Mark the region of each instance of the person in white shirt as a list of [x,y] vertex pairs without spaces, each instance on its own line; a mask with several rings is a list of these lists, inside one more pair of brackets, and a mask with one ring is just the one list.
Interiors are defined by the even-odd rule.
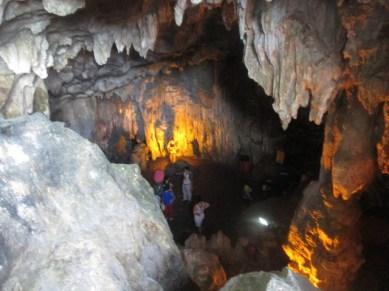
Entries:
[[183,174],[183,182],[182,187],[183,197],[183,201],[191,201],[192,199],[192,173],[189,168],[190,167],[185,167]]
[[201,201],[194,205],[193,210],[193,214],[195,226],[198,228],[199,233],[201,233],[202,229],[202,225],[205,218],[205,211],[210,205],[209,203],[202,201]]

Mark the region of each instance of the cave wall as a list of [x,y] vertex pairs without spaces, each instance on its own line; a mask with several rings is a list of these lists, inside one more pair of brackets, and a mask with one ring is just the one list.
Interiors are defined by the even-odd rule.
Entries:
[[[46,83],[51,97],[51,119],[62,121],[85,137],[95,142],[112,158],[128,159],[134,139],[144,141],[150,149],[152,159],[168,155],[166,147],[169,140],[175,139],[178,150],[178,156],[202,157],[222,161],[233,161],[238,153],[247,154],[256,162],[267,156],[273,156],[281,135],[279,124],[271,113],[269,100],[262,102],[266,107],[253,115],[245,108],[236,107],[233,100],[255,99],[258,93],[254,84],[249,88],[240,87],[231,92],[224,86],[227,81],[231,88],[231,80],[224,81],[223,61],[205,61],[198,64],[184,64],[176,62],[155,63],[151,64],[135,60],[119,54],[113,55],[105,66],[97,66],[91,55],[85,54],[79,57],[59,73],[51,71]],[[247,82],[244,75],[240,75],[234,83]],[[119,144],[123,138],[126,142],[125,151]],[[234,74],[231,69],[227,73]]]

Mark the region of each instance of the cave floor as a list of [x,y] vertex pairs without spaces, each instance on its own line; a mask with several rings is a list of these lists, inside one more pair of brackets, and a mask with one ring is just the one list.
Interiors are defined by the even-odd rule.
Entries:
[[[220,230],[230,238],[234,246],[239,238],[245,238],[261,247],[261,242],[268,233],[258,225],[257,220],[259,216],[267,218],[274,226],[273,230],[277,230],[278,249],[267,257],[260,256],[258,263],[258,257],[254,258],[249,257],[243,272],[263,270],[265,271],[280,270],[287,264],[287,259],[280,247],[285,240],[291,219],[306,183],[295,184],[281,195],[280,189],[275,189],[265,195],[261,189],[261,183],[252,183],[253,193],[253,201],[248,205],[240,196],[243,185],[236,166],[228,166],[207,160],[188,158],[181,159],[174,165],[169,164],[168,159],[162,158],[149,162],[147,171],[143,172],[144,177],[152,184],[152,177],[155,170],[162,169],[171,176],[176,197],[174,204],[174,219],[169,224],[176,242],[179,246],[183,246],[185,241],[191,234],[196,232],[191,211],[194,203],[182,202],[182,193],[181,188],[182,176],[176,174],[182,170],[185,165],[189,165],[193,173],[193,200],[200,198],[210,203],[210,207],[206,212],[203,233],[208,239]],[[376,231],[371,235],[365,233],[364,229],[372,230],[372,225],[379,225],[374,220],[366,228],[368,216],[362,215],[361,223],[366,226],[362,229],[362,234],[365,239],[375,235],[383,242],[372,244],[365,244],[364,251],[366,262],[361,269],[358,278],[352,289],[358,291],[369,286],[370,290],[379,290],[388,283],[387,276],[381,274],[387,273],[388,243],[389,232]],[[384,220],[381,219],[380,223],[389,224],[389,216],[385,210]],[[184,290],[200,290],[191,283]],[[377,215],[374,210],[373,217]]]
[[[286,258],[281,249],[282,244],[286,236],[295,207],[298,200],[287,195],[281,195],[280,191],[276,189],[265,194],[261,190],[261,182],[251,183],[253,201],[249,204],[241,198],[243,184],[236,166],[217,163],[208,160],[188,158],[180,159],[175,165],[171,165],[167,159],[162,158],[149,162],[148,169],[143,174],[151,184],[154,171],[158,169],[167,169],[164,171],[170,175],[176,197],[174,204],[174,219],[169,224],[175,240],[178,245],[184,245],[185,240],[196,231],[193,221],[192,210],[194,203],[182,202],[182,175],[175,175],[188,164],[193,172],[193,202],[200,198],[205,201],[209,202],[211,206],[206,211],[206,216],[203,227],[203,233],[208,239],[220,230],[231,239],[233,246],[241,238],[246,238],[250,243],[260,246],[260,242],[267,233],[257,222],[258,216],[263,216],[272,221],[277,221],[277,237],[278,245],[276,258],[272,255],[268,261],[264,260],[259,261],[255,259],[246,263],[245,271],[264,270],[275,270],[282,269],[286,264]],[[275,228],[270,231],[274,232]]]
[[221,230],[230,237],[235,237],[236,235],[232,226],[235,225],[240,214],[244,208],[243,202],[240,198],[240,190],[239,178],[235,170],[231,167],[204,160],[190,158],[180,159],[176,165],[189,165],[193,173],[193,195],[191,203],[182,201],[182,192],[181,188],[182,180],[182,175],[176,175],[180,170],[180,166],[172,167],[167,159],[160,158],[150,163],[148,169],[144,174],[147,180],[152,184],[152,175],[155,170],[168,168],[165,172],[172,173],[171,180],[174,186],[174,191],[176,198],[174,205],[174,219],[169,224],[173,233],[175,241],[182,245],[188,236],[196,231],[193,221],[192,210],[194,203],[197,199],[201,199],[210,203],[210,208],[206,210],[206,217],[204,223],[203,234],[208,237],[219,230]]

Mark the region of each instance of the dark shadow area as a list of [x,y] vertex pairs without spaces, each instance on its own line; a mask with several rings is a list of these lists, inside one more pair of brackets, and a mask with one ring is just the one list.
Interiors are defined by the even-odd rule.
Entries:
[[379,175],[372,185],[361,195],[360,203],[362,210],[362,214],[360,220],[361,234],[363,245],[363,254],[365,261],[358,273],[357,277],[353,285],[353,290],[358,291],[368,290],[375,291],[382,291],[387,290],[389,283],[389,205],[388,193],[389,193],[389,175]]

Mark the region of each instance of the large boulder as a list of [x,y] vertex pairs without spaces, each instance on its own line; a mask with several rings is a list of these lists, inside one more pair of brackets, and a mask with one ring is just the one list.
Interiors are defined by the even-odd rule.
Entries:
[[113,164],[108,162],[99,148],[60,123],[51,123],[42,113],[10,120],[0,120],[0,290],[9,290],[173,290],[179,287],[185,276],[183,262],[164,217],[155,203],[151,187],[141,176],[138,166]]

